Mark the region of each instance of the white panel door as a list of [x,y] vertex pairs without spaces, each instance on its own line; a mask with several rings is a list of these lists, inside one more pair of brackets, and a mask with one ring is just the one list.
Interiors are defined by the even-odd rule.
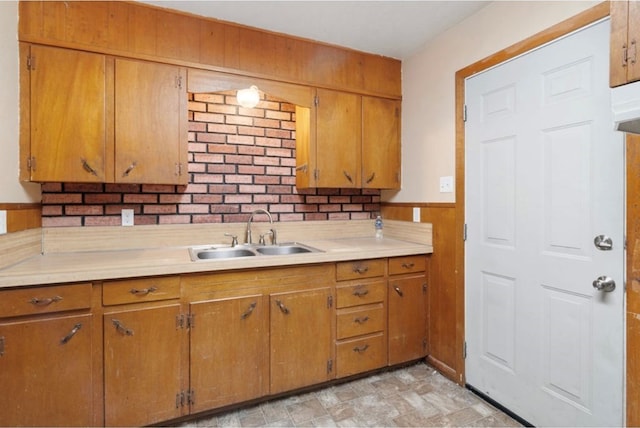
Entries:
[[[608,79],[609,49],[609,22],[605,20],[469,79],[466,84],[467,121],[466,126],[466,213],[467,233],[465,264],[466,335],[467,347],[466,382],[536,426],[620,426],[623,422],[623,306],[624,294],[623,261],[624,253],[623,222],[624,161],[622,134],[612,131]],[[604,274],[617,282],[614,292],[599,291],[593,287],[593,281]],[[613,238],[612,250],[596,249],[594,237],[603,234]]]

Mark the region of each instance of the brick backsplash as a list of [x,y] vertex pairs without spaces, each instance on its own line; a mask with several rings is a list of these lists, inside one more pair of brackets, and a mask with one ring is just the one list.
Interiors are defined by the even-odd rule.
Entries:
[[134,209],[136,225],[187,223],[220,223],[245,222],[253,210],[260,208],[269,210],[278,221],[368,219],[380,211],[380,191],[368,189],[295,189],[295,108],[290,104],[265,95],[256,108],[248,109],[237,106],[234,92],[211,94],[189,94],[189,184],[185,186],[165,185],[55,183],[43,183],[42,188],[42,203],[43,227],[72,226],[104,226],[121,224],[121,209]]

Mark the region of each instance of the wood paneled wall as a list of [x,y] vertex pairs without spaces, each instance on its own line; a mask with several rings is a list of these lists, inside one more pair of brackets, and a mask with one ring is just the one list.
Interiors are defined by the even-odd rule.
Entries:
[[29,229],[33,229],[41,227],[41,208],[40,204],[10,203],[0,203],[0,210],[7,210],[7,232],[9,233],[21,231]]
[[640,426],[640,136],[628,134],[626,142],[626,184],[627,190],[626,203],[627,267],[626,280],[627,302],[627,335],[626,339],[627,373],[627,427]]
[[54,45],[103,53],[137,58],[280,80],[394,98],[401,98],[401,62],[398,60],[240,25],[169,10],[135,2],[119,1],[20,1],[19,41]]
[[420,222],[433,224],[433,243],[434,251],[431,257],[428,285],[428,304],[429,312],[428,327],[429,341],[428,362],[453,381],[463,383],[464,365],[462,345],[464,341],[463,318],[461,311],[464,311],[463,290],[456,289],[456,245],[454,237],[456,236],[455,203],[433,203],[403,204],[383,203],[380,210],[384,219],[413,221],[413,207],[420,208]]

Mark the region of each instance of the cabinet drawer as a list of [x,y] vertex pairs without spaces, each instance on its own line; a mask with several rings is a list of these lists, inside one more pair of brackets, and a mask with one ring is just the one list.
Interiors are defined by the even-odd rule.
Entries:
[[371,260],[365,260],[342,262],[337,263],[336,268],[336,277],[338,281],[383,276],[385,272],[385,259],[375,259]]
[[4,290],[0,294],[0,317],[7,317],[55,312],[90,308],[92,287],[91,283],[80,283],[56,286],[38,287]]
[[349,285],[337,287],[336,292],[336,307],[339,308],[376,303],[385,301],[386,289],[385,281],[376,281],[372,282],[353,283]]
[[336,351],[337,367],[337,377],[342,377],[364,372],[382,367],[386,365],[386,348],[385,337],[382,332],[362,338],[342,341],[338,342]]
[[103,305],[114,305],[141,302],[165,300],[179,298],[180,294],[180,280],[179,276],[164,277],[107,281],[104,282],[102,295],[103,299]]
[[343,309],[338,310],[337,317],[337,338],[341,339],[368,334],[385,330],[385,315],[384,308],[382,303],[378,303],[373,305]]
[[414,256],[395,257],[389,259],[389,275],[393,275],[425,271],[426,265],[426,255],[416,255]]

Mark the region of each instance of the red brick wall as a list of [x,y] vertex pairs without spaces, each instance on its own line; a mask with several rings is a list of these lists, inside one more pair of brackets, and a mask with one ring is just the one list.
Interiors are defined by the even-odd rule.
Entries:
[[121,225],[121,209],[134,209],[136,225],[182,223],[222,223],[247,221],[250,212],[258,208],[268,209],[278,221],[350,219],[367,219],[380,210],[380,190],[320,189],[298,190],[295,186],[295,108],[291,105],[266,96],[255,109],[246,109],[236,105],[235,94],[189,94],[189,184],[185,186],[159,185],[51,183],[42,184],[42,205],[43,227]]

